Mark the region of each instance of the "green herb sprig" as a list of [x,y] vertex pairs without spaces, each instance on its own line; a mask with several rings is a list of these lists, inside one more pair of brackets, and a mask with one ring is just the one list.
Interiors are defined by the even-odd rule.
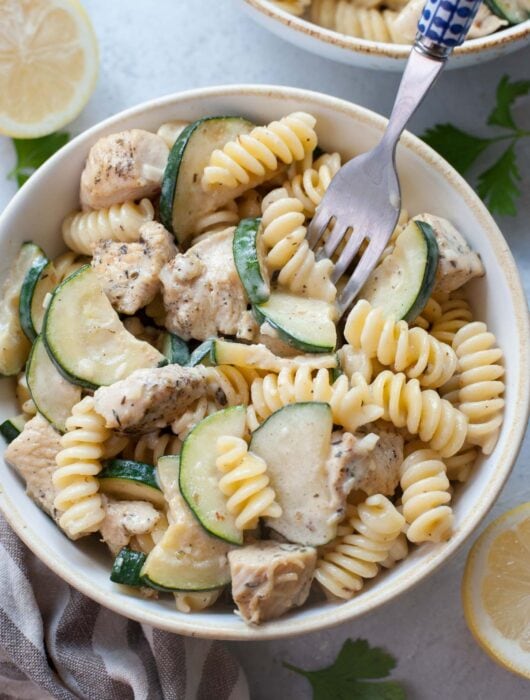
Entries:
[[501,127],[507,130],[505,133],[487,138],[477,137],[461,130],[449,123],[439,124],[430,129],[422,136],[423,140],[439,153],[462,174],[466,173],[485,150],[494,144],[505,141],[510,143],[499,159],[478,176],[477,191],[492,213],[515,216],[517,212],[516,202],[521,193],[517,184],[521,177],[517,163],[515,145],[519,140],[530,136],[530,131],[521,129],[516,125],[512,112],[513,103],[520,97],[530,94],[530,80],[510,81],[508,76],[503,76],[496,90],[496,105],[486,121],[488,125]]
[[56,132],[43,137],[32,139],[13,139],[17,157],[17,162],[14,168],[8,175],[8,179],[16,179],[20,188],[37,169],[57,151],[68,142],[70,137],[68,133],[64,132]]
[[311,685],[313,690],[313,700],[406,700],[405,690],[398,682],[390,681],[372,680],[386,678],[396,665],[395,659],[381,648],[371,647],[367,641],[362,639],[353,640],[348,639],[344,643],[334,663],[330,666],[319,670],[307,671],[287,663],[282,664],[288,669],[305,677]]

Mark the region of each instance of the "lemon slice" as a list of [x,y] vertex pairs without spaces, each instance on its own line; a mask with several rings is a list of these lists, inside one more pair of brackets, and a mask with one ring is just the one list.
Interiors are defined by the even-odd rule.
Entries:
[[497,661],[508,669],[530,679],[530,503],[526,503],[508,512],[491,523],[473,545],[466,564],[462,587],[464,612],[469,628],[481,646]]
[[83,7],[75,0],[0,0],[0,132],[13,137],[28,138],[42,136],[58,129],[74,119],[86,104],[95,86],[98,62],[97,42],[91,23]]

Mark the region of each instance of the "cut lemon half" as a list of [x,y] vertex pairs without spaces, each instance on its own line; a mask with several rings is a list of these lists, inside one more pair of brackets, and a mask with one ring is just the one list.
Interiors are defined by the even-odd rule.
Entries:
[[96,38],[90,21],[83,7],[75,0],[0,0],[0,132],[12,137],[29,138],[42,136],[55,131],[74,119],[86,104],[95,86],[97,76],[98,54]]
[[473,545],[467,560],[462,587],[464,613],[469,627],[476,639],[486,652],[506,668],[530,679],[530,503],[526,503],[508,512],[491,523]]

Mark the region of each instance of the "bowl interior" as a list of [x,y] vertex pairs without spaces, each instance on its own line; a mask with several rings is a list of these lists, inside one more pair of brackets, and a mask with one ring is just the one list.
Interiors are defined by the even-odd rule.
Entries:
[[[25,496],[22,482],[4,463],[0,467],[0,507],[19,535],[46,564],[79,590],[119,613],[171,631],[199,636],[238,639],[289,636],[348,620],[389,600],[421,579],[448,558],[487,512],[508,476],[523,435],[527,417],[529,373],[526,345],[528,332],[526,304],[513,259],[500,232],[474,193],[449,166],[418,140],[406,133],[397,152],[404,204],[411,214],[428,211],[451,219],[483,259],[488,275],[472,284],[472,302],[477,317],[487,322],[504,350],[506,365],[506,410],[503,430],[495,451],[479,465],[475,474],[455,495],[455,533],[449,543],[416,548],[406,560],[368,584],[354,600],[338,606],[319,601],[284,618],[257,629],[248,628],[228,608],[189,615],[176,612],[170,595],[151,602],[122,592],[109,581],[111,558],[95,537],[74,544]],[[43,166],[15,198],[0,218],[0,242],[3,252],[0,269],[2,279],[21,242],[30,239],[41,245],[50,256],[63,250],[59,229],[62,218],[78,205],[78,184],[83,162],[91,145],[102,135],[130,127],[155,129],[167,119],[194,119],[205,115],[224,114],[242,115],[261,123],[300,109],[312,112],[317,117],[320,142],[325,149],[341,151],[345,158],[366,150],[376,143],[386,122],[383,118],[349,103],[314,93],[287,88],[233,86],[203,90],[172,96],[129,110],[82,134]],[[12,379],[0,382],[0,419],[4,420],[16,411]]]
[[[315,24],[302,17],[297,17],[281,9],[268,0],[241,0],[245,9],[261,24],[284,39],[302,48],[330,59],[349,64],[379,70],[399,71],[403,69],[410,51],[410,46],[369,40],[345,35]],[[507,27],[493,34],[467,41],[461,46],[456,48],[445,70],[469,66],[490,60],[528,45],[530,41],[530,19],[517,25]]]

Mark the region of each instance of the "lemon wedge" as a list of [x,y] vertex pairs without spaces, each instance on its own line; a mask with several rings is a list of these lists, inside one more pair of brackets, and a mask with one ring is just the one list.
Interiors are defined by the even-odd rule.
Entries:
[[0,132],[12,137],[27,138],[39,137],[55,131],[74,119],[86,104],[95,86],[98,66],[98,52],[96,38],[90,21],[83,7],[75,0],[0,0]]
[[472,634],[488,654],[506,668],[530,679],[530,502],[509,511],[491,523],[473,545],[467,560],[462,587],[462,594],[465,617]]

